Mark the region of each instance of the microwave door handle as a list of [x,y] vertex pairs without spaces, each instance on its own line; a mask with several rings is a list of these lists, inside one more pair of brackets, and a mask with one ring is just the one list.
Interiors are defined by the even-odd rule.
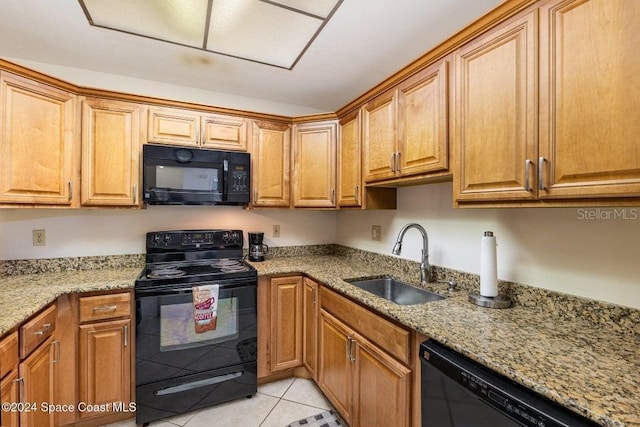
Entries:
[[227,201],[228,196],[229,192],[229,188],[227,188],[228,182],[226,179],[226,177],[228,173],[229,168],[229,164],[227,159],[226,159],[224,160],[223,161],[223,172],[221,175],[221,181],[222,179],[221,188],[221,197],[223,201]]

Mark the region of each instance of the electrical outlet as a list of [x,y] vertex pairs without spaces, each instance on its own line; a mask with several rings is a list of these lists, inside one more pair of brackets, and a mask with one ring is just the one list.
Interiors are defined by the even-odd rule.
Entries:
[[46,230],[44,229],[33,229],[32,232],[33,242],[33,246],[45,246],[46,244]]
[[280,237],[280,225],[273,225],[273,230],[272,237],[277,238],[275,237]]
[[371,239],[375,241],[381,241],[381,226],[379,225],[372,225],[371,232]]

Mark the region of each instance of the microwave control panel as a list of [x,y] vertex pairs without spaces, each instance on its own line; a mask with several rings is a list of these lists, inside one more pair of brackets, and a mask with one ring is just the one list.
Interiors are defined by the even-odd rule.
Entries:
[[230,191],[236,193],[249,193],[249,172],[245,166],[241,165],[237,165],[232,168],[230,175],[231,182]]

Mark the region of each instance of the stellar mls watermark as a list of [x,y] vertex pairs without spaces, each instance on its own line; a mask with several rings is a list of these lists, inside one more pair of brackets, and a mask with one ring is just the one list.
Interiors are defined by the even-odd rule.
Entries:
[[636,220],[640,219],[640,208],[582,208],[576,210],[577,220]]

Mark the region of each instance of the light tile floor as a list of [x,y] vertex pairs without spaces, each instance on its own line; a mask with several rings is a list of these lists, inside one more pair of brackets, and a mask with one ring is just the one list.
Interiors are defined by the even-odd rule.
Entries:
[[[224,427],[284,427],[290,423],[322,412],[333,408],[312,380],[297,378],[289,378],[258,386],[258,393],[250,399],[242,398],[237,400],[151,423],[149,427],[201,427],[214,425]],[[135,419],[111,424],[104,427],[135,427]]]

